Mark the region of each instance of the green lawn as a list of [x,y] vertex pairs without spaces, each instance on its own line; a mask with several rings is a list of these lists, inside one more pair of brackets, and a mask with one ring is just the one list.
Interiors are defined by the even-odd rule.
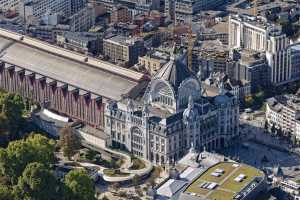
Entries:
[[[225,163],[220,163],[213,167],[209,169],[201,176],[190,185],[186,190],[186,192],[193,193],[195,193],[203,195],[207,194],[210,190],[204,189],[199,187],[200,184],[206,181],[207,182],[214,182],[219,183],[235,169],[236,168],[232,167],[232,163],[228,163],[224,162]],[[215,177],[210,174],[219,168],[224,170],[224,174],[223,175],[219,177]]]
[[132,170],[139,170],[145,168],[146,166],[144,162],[145,161],[140,160],[142,159],[137,158],[133,158],[132,161],[132,166],[129,168]]
[[214,200],[232,200],[234,195],[234,193],[233,192],[225,191],[217,189],[218,190],[213,191],[208,197],[209,199]]
[[104,169],[103,173],[108,176],[115,177],[125,177],[131,175],[128,173],[123,173],[118,170],[112,169]]
[[209,191],[210,190],[204,189],[199,187],[200,184],[204,182],[200,179],[198,179],[192,183],[186,190],[185,192],[192,193],[194,193],[202,195],[206,195]]
[[[238,192],[250,182],[254,177],[258,176],[262,176],[262,175],[257,169],[247,166],[241,166],[238,171],[237,171],[227,180],[222,184],[222,188],[234,191],[234,192]],[[241,174],[245,174],[246,176],[246,177],[242,182],[238,182],[234,181],[235,178]]]
[[[204,176],[201,176],[201,180],[205,180],[206,181],[219,183],[226,177],[235,169],[232,165],[231,163],[221,163],[211,168],[205,172],[206,173],[202,175]],[[215,177],[211,175],[217,168],[225,170],[224,171],[224,175],[223,173],[220,177]]]
[[[211,192],[207,198],[211,200],[231,200],[235,194],[241,190],[245,186],[256,176],[263,176],[263,174],[258,170],[252,167],[244,165],[241,165],[237,168],[231,166],[235,163],[224,162],[216,165],[209,169],[205,172],[188,187],[184,192],[191,193],[195,193],[199,195],[203,195],[204,196]],[[200,189],[199,185],[204,182],[214,182],[219,184],[215,190],[209,190],[201,188]],[[224,174],[219,177],[215,177],[210,174],[219,168],[224,170]],[[235,178],[241,174],[246,174],[246,178],[241,183],[234,181]],[[220,184],[227,176],[228,178],[223,184]],[[234,173],[229,177],[230,173]]]

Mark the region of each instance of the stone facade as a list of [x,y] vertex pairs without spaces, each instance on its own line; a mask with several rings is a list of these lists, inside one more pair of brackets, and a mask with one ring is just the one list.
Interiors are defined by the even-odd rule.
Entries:
[[110,102],[105,109],[105,119],[106,125],[105,132],[111,136],[113,145],[117,147],[125,149],[137,156],[147,159],[158,165],[168,165],[180,159],[194,143],[195,148],[200,150],[205,148],[211,150],[230,145],[235,137],[238,136],[239,108],[238,100],[233,95],[226,92],[222,84],[220,88],[220,94],[214,98],[203,97],[200,82],[196,76],[192,75],[181,61],[171,56],[171,60],[162,67],[149,84],[144,95],[141,99],[128,99],[121,102]]

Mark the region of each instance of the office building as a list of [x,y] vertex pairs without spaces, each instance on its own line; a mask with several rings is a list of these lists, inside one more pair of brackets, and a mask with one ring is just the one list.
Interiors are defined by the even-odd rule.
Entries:
[[102,52],[103,48],[103,35],[100,33],[80,32],[63,32],[62,34],[58,35],[57,36],[57,40],[56,40],[58,45],[71,50],[79,52],[85,54],[97,55]]
[[269,128],[270,132],[273,128],[272,129],[273,126],[276,130],[280,130],[284,133],[294,135],[299,139],[300,139],[299,125],[300,123],[299,118],[300,120],[300,99],[299,95],[294,95],[291,94],[287,95],[282,95],[273,97],[267,100],[267,103],[266,118]]
[[18,8],[20,15],[23,20],[29,21],[29,17],[30,18],[34,17],[35,19],[39,20],[44,16],[50,14],[59,14],[68,17],[76,13],[84,7],[86,6],[87,2],[86,0],[34,0],[20,0],[19,6]]
[[118,35],[110,38],[106,39],[103,40],[103,45],[104,51],[103,49],[104,56],[108,57],[110,61],[121,64],[124,66],[131,66],[137,63],[138,62],[138,58],[139,56],[144,54],[144,41],[138,38],[131,38]]
[[167,63],[169,59],[169,55],[165,53],[157,51],[153,51],[155,52],[150,52],[145,55],[146,56],[141,56],[139,57],[139,61],[136,65],[135,67],[140,70],[144,70],[144,71],[152,76],[153,76],[160,70],[163,65]]
[[229,45],[231,49],[238,49],[240,48],[252,51],[262,52],[265,53],[267,63],[269,67],[270,78],[270,82],[275,85],[279,85],[287,83],[291,81],[299,79],[299,49],[297,44],[291,46],[289,39],[286,35],[282,33],[281,27],[276,26],[263,21],[263,19],[257,17],[253,17],[244,15],[238,15],[234,16],[230,16],[229,23]]
[[83,32],[87,31],[95,25],[95,18],[96,20],[95,12],[95,8],[91,5],[87,5],[87,6],[83,8],[76,13],[69,17],[68,22],[69,27],[70,25],[70,31],[75,32]]
[[115,6],[111,13],[111,23],[120,23],[118,22],[126,23],[131,22],[132,19],[131,14],[128,9],[127,7],[121,6]]
[[232,67],[233,71],[231,75],[234,79],[248,82],[251,86],[251,93],[254,93],[261,89],[270,85],[270,68],[268,64],[266,59],[265,54],[247,50],[243,50],[239,52],[240,56],[240,57]]
[[[213,9],[225,3],[227,1],[221,0],[175,0],[175,19],[177,23],[185,22],[190,23],[194,14],[198,13],[203,10]],[[171,8],[171,6],[168,7],[170,7],[168,10],[170,14]],[[172,5],[172,2],[170,2],[171,4],[169,5]]]

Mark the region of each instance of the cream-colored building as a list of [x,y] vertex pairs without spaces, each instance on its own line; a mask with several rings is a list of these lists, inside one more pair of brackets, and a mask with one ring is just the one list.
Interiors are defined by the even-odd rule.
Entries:
[[138,57],[144,53],[144,41],[138,38],[131,38],[118,35],[110,38],[106,39],[103,40],[103,47],[104,55],[108,57],[110,61],[126,66],[132,66],[138,62]]
[[266,109],[266,119],[270,128],[271,127],[273,126],[277,129],[279,129],[286,133],[289,133],[296,136],[299,140],[300,138],[300,121],[299,123],[300,115],[300,96],[298,95],[293,95],[289,94],[291,95],[284,95],[273,97],[267,100]]
[[265,23],[257,18],[255,17],[246,16],[242,15],[233,15],[229,17],[229,47],[232,48],[243,48],[251,50],[264,52],[267,48],[267,40],[268,32],[267,28],[271,25]]
[[156,74],[160,69],[169,59],[169,55],[159,52],[154,52],[153,54],[147,55],[140,57],[139,56],[137,67],[139,69],[144,70],[150,74],[152,76]]

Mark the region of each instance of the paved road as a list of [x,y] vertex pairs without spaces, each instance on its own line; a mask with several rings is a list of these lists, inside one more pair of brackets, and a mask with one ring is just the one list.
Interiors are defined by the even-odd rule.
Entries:
[[[233,147],[227,149],[223,151],[226,155],[237,158],[242,162],[258,168],[266,168],[270,170],[274,170],[278,165],[281,166],[285,175],[293,177],[300,178],[300,171],[294,171],[295,168],[300,168],[300,156],[298,155],[283,151],[278,149],[278,147],[282,149],[289,149],[289,144],[286,143],[275,138],[268,134],[264,133],[264,118],[259,118],[256,120],[252,120],[250,121],[241,119],[241,123],[245,127],[240,129],[241,133],[241,141]],[[266,156],[269,162],[262,162],[262,158]],[[250,140],[254,138],[260,142],[258,143],[252,140]],[[265,143],[269,145],[259,144],[261,143]],[[274,145],[277,148],[273,148]]]

